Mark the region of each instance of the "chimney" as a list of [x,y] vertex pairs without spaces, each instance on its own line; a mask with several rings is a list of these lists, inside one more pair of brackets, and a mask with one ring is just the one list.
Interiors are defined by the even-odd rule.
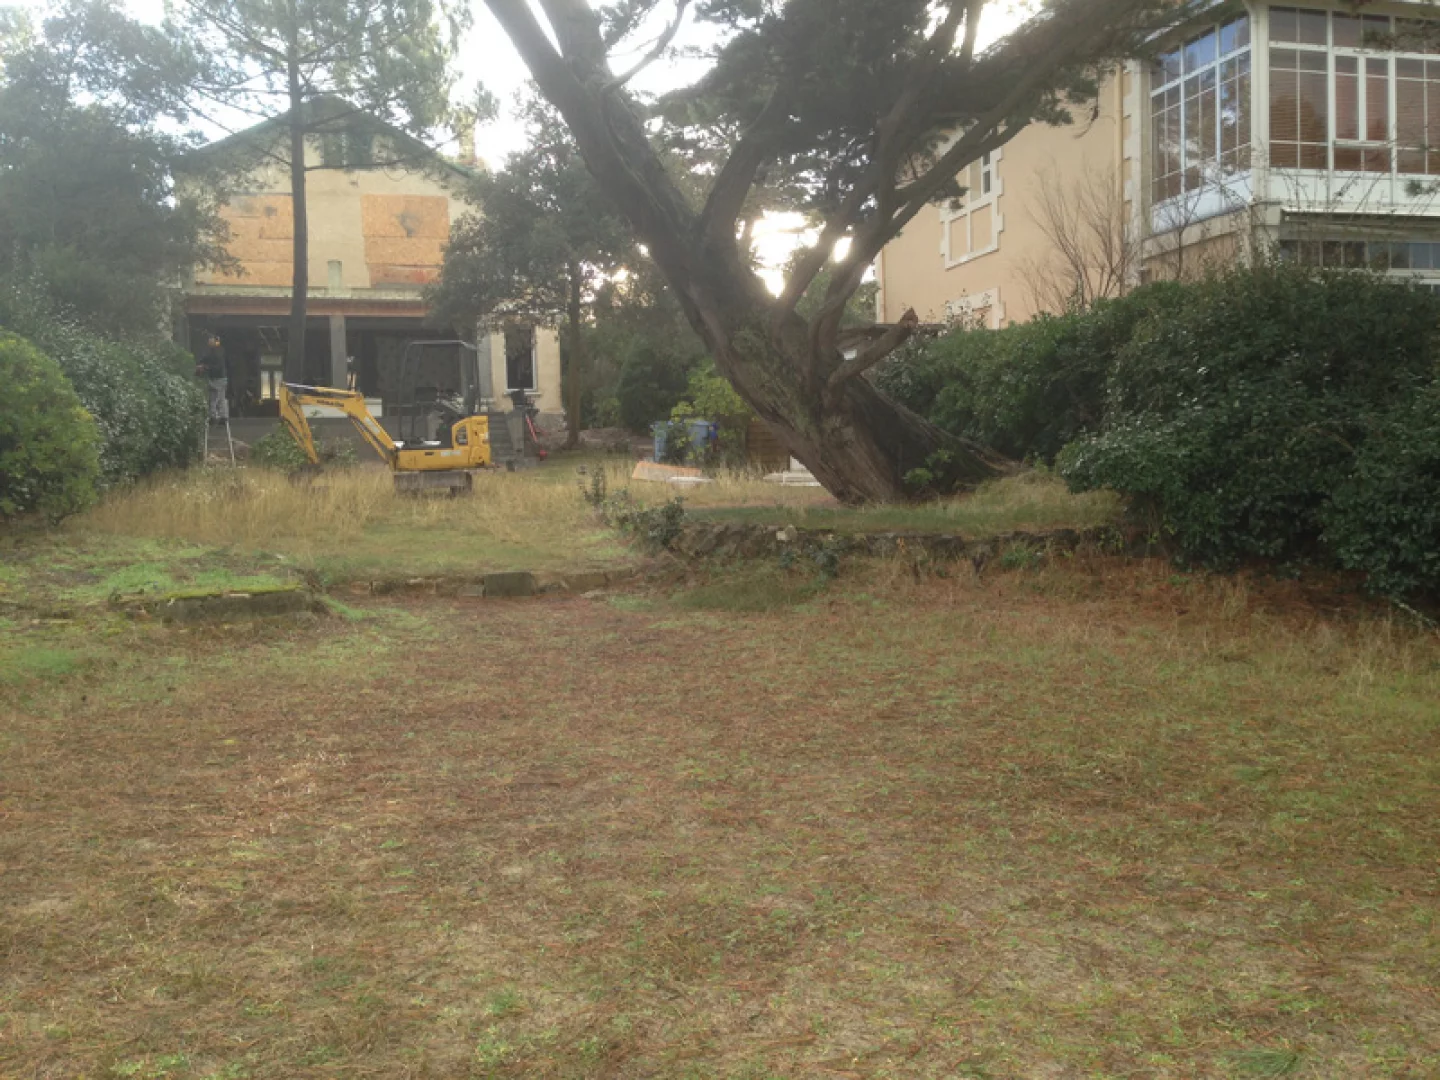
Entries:
[[476,127],[473,119],[467,118],[462,123],[458,132],[459,151],[458,161],[462,166],[473,167],[477,164],[476,149]]

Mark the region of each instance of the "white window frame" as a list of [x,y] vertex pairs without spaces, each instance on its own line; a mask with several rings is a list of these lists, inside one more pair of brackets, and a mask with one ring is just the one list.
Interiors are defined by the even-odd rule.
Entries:
[[[1270,164],[1272,197],[1302,205],[1311,201],[1358,202],[1379,202],[1428,206],[1434,202],[1434,194],[1407,195],[1407,182],[1440,179],[1440,174],[1399,172],[1399,88],[1398,59],[1440,62],[1440,53],[1335,44],[1335,16],[1361,15],[1389,19],[1389,32],[1395,33],[1399,23],[1426,21],[1423,14],[1353,12],[1343,8],[1299,2],[1272,5],[1283,10],[1294,9],[1326,15],[1326,44],[1274,41],[1268,10],[1265,28],[1264,62],[1269,84],[1270,52],[1277,49],[1326,55],[1327,153],[1325,170]],[[1378,141],[1366,138],[1341,140],[1338,136],[1337,73],[1335,60],[1339,57],[1356,58],[1358,74],[1357,108],[1362,137],[1364,133],[1368,93],[1367,60],[1383,60],[1386,67],[1387,119],[1386,139]],[[1336,149],[1384,150],[1390,160],[1387,172],[1336,168]],[[1265,129],[1269,134],[1270,106],[1268,88],[1263,102],[1254,92],[1257,113],[1263,105]]]
[[[1152,233],[1160,234],[1174,230],[1178,223],[1190,224],[1230,212],[1250,200],[1257,138],[1257,37],[1262,25],[1249,11],[1207,25],[1202,33],[1189,32],[1170,50],[1179,56],[1178,75],[1172,79],[1158,82],[1150,68],[1144,138],[1150,143],[1146,187]],[[1187,143],[1185,132],[1185,85],[1207,69],[1212,72],[1215,122],[1213,176],[1203,177],[1198,187],[1185,188],[1185,177],[1190,168],[1185,158]],[[1248,166],[1224,176],[1223,117],[1221,98],[1226,64],[1239,61],[1248,56],[1249,102]],[[1178,90],[1180,125],[1179,143],[1181,191],[1164,199],[1155,199],[1155,173],[1158,149],[1154,144],[1155,100],[1170,89]],[[1215,36],[1215,56],[1194,72],[1184,69],[1185,47],[1207,33]],[[1247,44],[1226,52],[1222,51],[1222,30],[1242,18],[1247,21]]]
[[1005,312],[999,288],[995,287],[946,302],[945,311],[947,320],[953,323],[963,320],[977,312],[989,310],[988,329],[998,329],[1004,325]]
[[[1003,177],[998,167],[1003,158],[1003,148],[997,148],[971,164],[978,164],[980,176],[979,192],[967,191],[960,207],[942,206],[940,210],[941,232],[941,253],[944,269],[949,270],[999,250],[1005,220],[999,209],[999,197],[1004,191]],[[987,206],[991,207],[992,243],[982,250],[974,250],[973,212]],[[963,219],[965,223],[967,253],[956,258],[952,252],[952,231],[954,224]],[[970,166],[965,168],[968,175]]]

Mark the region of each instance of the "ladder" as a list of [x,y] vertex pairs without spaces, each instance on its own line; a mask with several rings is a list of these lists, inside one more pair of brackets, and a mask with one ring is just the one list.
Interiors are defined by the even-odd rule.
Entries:
[[[208,465],[213,457],[224,461],[227,451],[230,465],[235,466],[236,462],[233,438],[228,417],[220,422],[212,421],[207,414],[202,447],[202,464]],[[218,436],[223,429],[224,442],[220,444]]]

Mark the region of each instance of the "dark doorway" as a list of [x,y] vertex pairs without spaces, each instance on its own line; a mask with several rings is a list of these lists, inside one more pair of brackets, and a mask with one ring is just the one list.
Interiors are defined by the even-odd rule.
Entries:
[[533,326],[506,327],[505,340],[507,391],[525,390],[534,391],[538,388],[536,380],[535,349],[536,334]]

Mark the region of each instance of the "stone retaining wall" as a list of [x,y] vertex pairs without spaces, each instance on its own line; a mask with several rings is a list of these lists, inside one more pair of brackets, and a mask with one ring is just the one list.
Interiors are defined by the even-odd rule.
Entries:
[[754,558],[780,555],[788,551],[801,555],[832,554],[878,557],[908,557],[922,561],[951,562],[966,560],[979,564],[1019,550],[1040,554],[1067,552],[1086,549],[1118,554],[1143,555],[1156,554],[1157,548],[1145,534],[1112,526],[1081,530],[1061,529],[1038,532],[1017,532],[980,539],[950,534],[887,532],[851,534],[827,530],[803,530],[793,526],[753,525],[688,520],[670,549],[685,558]]

